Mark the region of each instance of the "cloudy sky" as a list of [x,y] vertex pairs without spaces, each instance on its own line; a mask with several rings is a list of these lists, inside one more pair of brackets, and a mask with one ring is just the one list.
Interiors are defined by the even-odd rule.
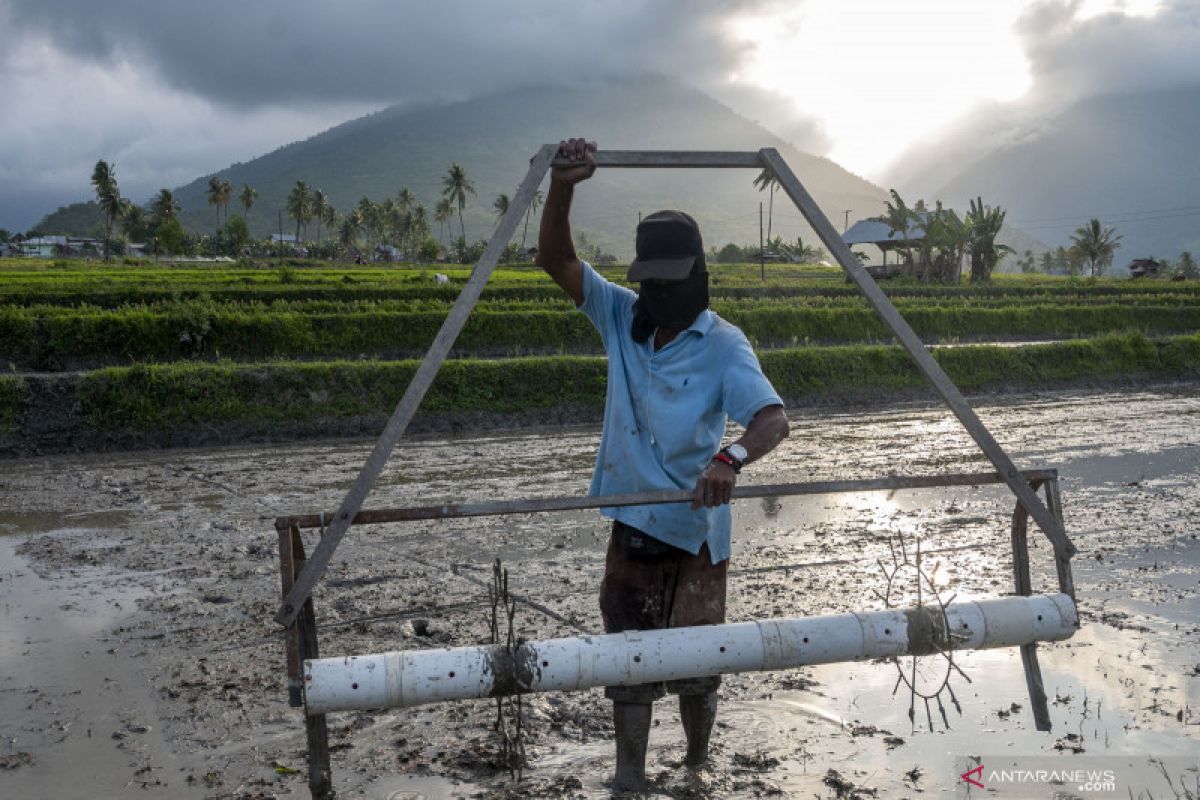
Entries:
[[0,0],[0,79],[6,105],[0,123],[0,227],[23,230],[56,205],[88,197],[90,168],[99,157],[114,161],[124,194],[141,200],[163,186],[174,186],[389,104],[447,101],[532,83],[563,82],[584,86],[611,77],[663,72],[694,84],[812,152],[828,155],[857,173],[881,182],[892,176],[907,151],[982,119],[1028,117],[1099,92],[1200,82],[1200,0],[757,0],[513,0],[504,3],[467,0],[206,0],[105,0]]

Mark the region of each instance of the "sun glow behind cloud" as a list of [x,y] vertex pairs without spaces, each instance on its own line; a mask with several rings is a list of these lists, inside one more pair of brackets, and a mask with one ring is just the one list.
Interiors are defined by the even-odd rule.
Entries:
[[1020,8],[1009,4],[934,0],[901,4],[868,0],[812,0],[796,7],[784,8],[732,21],[734,35],[750,49],[743,67],[733,79],[775,91],[821,121],[834,145],[828,157],[868,177],[878,173],[903,150],[957,118],[968,107],[980,101],[1017,99],[1029,86],[1029,75],[1023,51],[1012,27]]
[[[881,0],[808,0],[797,4],[782,4],[730,20],[731,35],[747,50],[744,61],[730,81],[772,91],[819,121],[832,144],[828,157],[869,178],[878,177],[907,149],[932,137],[982,103],[1015,101],[1031,89],[1031,70],[1015,24],[1030,2],[963,2],[959,0],[917,0],[902,4]],[[1085,0],[1072,9],[1076,20],[1112,12],[1149,17],[1159,9],[1157,0]]]

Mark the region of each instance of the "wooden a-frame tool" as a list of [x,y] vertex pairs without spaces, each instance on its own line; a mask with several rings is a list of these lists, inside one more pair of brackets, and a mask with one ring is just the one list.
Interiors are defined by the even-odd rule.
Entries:
[[[1060,577],[1069,576],[1069,561],[1075,551],[1059,518],[1047,508],[950,379],[870,275],[866,271],[776,149],[767,147],[758,151],[599,151],[595,157],[600,168],[742,168],[770,170],[825,246],[864,295],[995,468],[997,473],[1052,543]],[[555,163],[556,145],[546,144],[538,150],[509,207],[375,445],[354,484],[331,519],[320,542],[287,593],[274,620],[286,627],[291,626],[328,566],[334,552],[355,518],[399,439],[403,435],[448,354],[545,175]],[[578,164],[562,160],[562,166]]]

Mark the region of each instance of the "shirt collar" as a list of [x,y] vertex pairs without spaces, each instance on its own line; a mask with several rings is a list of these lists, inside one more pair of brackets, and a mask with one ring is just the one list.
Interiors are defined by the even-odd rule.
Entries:
[[716,314],[707,308],[701,311],[693,322],[685,331],[693,331],[701,335],[706,335],[712,328],[716,320]]

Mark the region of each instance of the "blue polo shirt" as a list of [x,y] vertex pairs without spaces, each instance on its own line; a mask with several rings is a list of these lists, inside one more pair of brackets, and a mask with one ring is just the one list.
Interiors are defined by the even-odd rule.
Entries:
[[[584,302],[579,308],[599,330],[609,361],[604,423],[590,495],[603,495],[658,490],[693,490],[701,473],[719,449],[729,417],[746,427],[760,408],[783,403],[763,373],[747,339],[739,329],[707,310],[665,347],[655,353],[652,336],[644,343],[636,343],[630,334],[636,293],[605,280],[589,264],[584,263]],[[731,510],[729,504],[692,511],[687,503],[600,509],[602,513],[694,554],[707,542],[713,564],[731,557]]]

